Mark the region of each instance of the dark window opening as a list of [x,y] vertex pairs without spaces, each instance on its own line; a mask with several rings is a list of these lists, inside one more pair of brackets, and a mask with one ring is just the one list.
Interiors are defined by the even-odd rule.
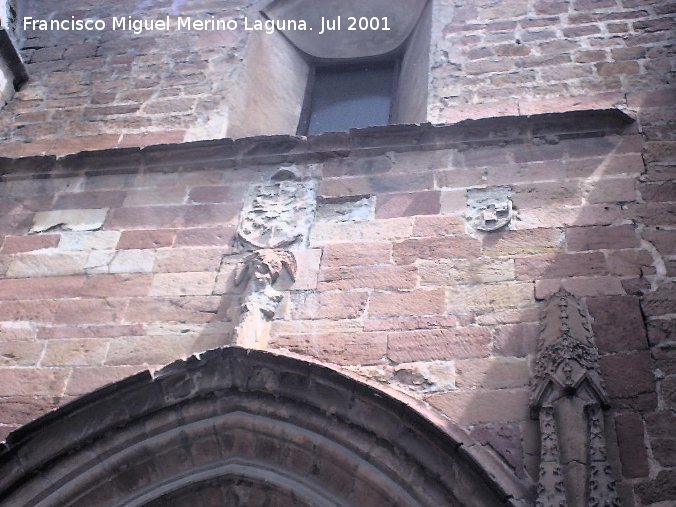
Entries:
[[314,73],[308,84],[308,93],[298,130],[300,134],[318,134],[324,132],[346,131],[352,128],[386,125],[391,122],[398,66],[395,61],[344,66],[319,66],[314,68]]

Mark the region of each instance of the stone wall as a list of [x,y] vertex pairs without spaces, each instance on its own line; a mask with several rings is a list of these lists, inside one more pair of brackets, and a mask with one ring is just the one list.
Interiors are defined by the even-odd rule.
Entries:
[[[3,428],[5,433],[50,409],[106,383],[214,347],[233,344],[242,296],[233,279],[247,254],[235,241],[241,211],[256,185],[265,184],[285,163],[312,183],[318,197],[309,235],[290,246],[299,268],[274,316],[267,341],[269,349],[291,351],[351,370],[425,400],[498,452],[520,477],[537,477],[538,427],[528,416],[529,362],[535,354],[540,302],[562,286],[585,299],[591,314],[603,372],[614,409],[610,421],[617,434],[611,450],[625,478],[622,494],[631,499],[633,485],[644,504],[660,498],[674,470],[664,416],[672,416],[673,248],[671,203],[674,195],[667,182],[652,182],[641,154],[645,144],[635,125],[603,111],[582,116],[546,115],[520,120],[483,120],[444,129],[379,129],[379,134],[322,135],[323,150],[303,141],[256,140],[99,152],[62,158],[8,159],[3,194],[1,303]],[[479,234],[466,223],[468,186],[509,187],[516,215],[506,230]],[[654,93],[643,100],[657,102],[665,96]]]
[[[249,209],[258,185],[268,185],[282,166],[306,185],[313,200],[308,229],[288,247],[297,262],[296,278],[276,287],[283,297],[261,338],[263,348],[298,353],[369,378],[420,399],[464,427],[526,481],[537,481],[539,448],[538,425],[528,417],[529,387],[543,301],[562,287],[581,298],[589,311],[611,407],[607,420],[610,456],[624,504],[649,505],[676,499],[674,320],[676,300],[674,90],[669,87],[671,3],[615,1],[475,2],[471,6],[435,1],[428,109],[432,122],[450,123],[467,118],[483,118],[451,126],[389,127],[312,138],[278,137],[179,144],[184,140],[217,137],[209,121],[227,116],[229,97],[246,62],[247,40],[242,32],[130,37],[74,34],[59,40],[27,32],[23,51],[32,78],[0,114],[0,431],[2,437],[40,415],[106,383],[216,347],[237,343],[243,286],[234,282],[249,251],[237,236],[242,209]],[[481,188],[508,193],[515,209],[511,223],[496,232],[476,231],[468,221],[468,199]],[[129,2],[126,12],[165,13],[175,6],[182,13],[250,14],[257,8],[245,2]],[[103,12],[100,2],[61,1],[62,14]],[[50,2],[27,2],[37,16]]]
[[673,81],[673,33],[674,5],[670,2],[622,0],[523,0],[461,2],[447,1],[437,3],[437,21],[431,78],[430,119],[434,122],[448,122],[466,118],[565,110],[587,101],[610,105],[621,103],[624,93],[670,86]]
[[[625,104],[625,94],[668,87],[673,78],[673,4],[661,1],[606,0],[600,1],[489,0],[470,3],[435,0],[429,66],[428,121],[446,123],[472,118],[560,111],[592,105],[608,107]],[[247,100],[240,91],[247,68],[266,61],[265,55],[248,58],[257,46],[251,33],[243,30],[220,32],[145,32],[138,36],[122,31],[53,33],[25,30],[22,53],[32,77],[0,119],[0,138],[4,143],[4,153],[15,156],[45,153],[72,153],[82,150],[220,138],[229,132],[230,113]],[[209,18],[205,13],[224,19],[256,18],[265,2],[195,0],[184,2],[126,0],[111,5],[81,0],[67,0],[55,6],[48,2],[26,1],[25,14],[40,18],[69,19],[71,15],[109,20],[115,15],[163,19],[167,14]],[[279,78],[266,77],[266,83]]]

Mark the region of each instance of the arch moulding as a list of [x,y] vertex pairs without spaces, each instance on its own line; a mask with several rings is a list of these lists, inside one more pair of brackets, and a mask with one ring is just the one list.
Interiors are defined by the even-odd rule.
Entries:
[[334,369],[304,359],[234,347],[213,350],[175,363],[153,374],[147,371],[93,392],[13,432],[0,451],[0,505],[66,506],[71,505],[128,506],[148,505],[391,506],[495,506],[532,504],[531,488],[521,482],[508,468],[456,426],[419,402]]

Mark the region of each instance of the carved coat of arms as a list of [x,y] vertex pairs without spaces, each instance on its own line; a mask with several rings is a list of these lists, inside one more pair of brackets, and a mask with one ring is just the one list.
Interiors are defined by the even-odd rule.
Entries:
[[299,181],[292,179],[273,180],[268,183],[257,185],[253,188],[250,196],[243,208],[237,232],[239,241],[247,248],[281,248],[303,240],[306,237],[314,216],[316,204],[314,181]]
[[513,211],[511,198],[511,188],[506,186],[495,187],[476,189],[468,189],[467,194],[467,205],[468,207],[467,218],[469,224],[474,230],[486,232],[496,231],[508,225],[512,219]]

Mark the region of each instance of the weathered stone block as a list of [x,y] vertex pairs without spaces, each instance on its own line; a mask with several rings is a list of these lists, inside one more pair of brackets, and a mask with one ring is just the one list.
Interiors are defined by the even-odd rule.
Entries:
[[[524,357],[529,355],[536,354],[539,324],[534,322],[529,323],[520,323],[508,325],[502,325],[495,328],[494,332],[493,353],[504,356]],[[476,319],[481,322],[482,319]]]
[[25,424],[50,411],[58,407],[58,399],[52,396],[42,395],[29,395],[25,396],[14,396],[3,400],[3,413],[2,422],[6,424]]
[[349,198],[342,197],[340,198],[321,198],[317,204],[317,208],[315,216],[316,220],[320,221],[341,222],[354,222],[371,221],[375,219],[376,215],[376,196],[353,196]]
[[629,250],[607,251],[606,257],[610,273],[617,276],[632,276],[637,277],[643,274],[649,274],[655,271],[653,265],[654,259],[649,251],[636,249],[634,250]]
[[588,203],[622,202],[633,201],[637,200],[636,185],[634,178],[604,178],[597,181],[587,182],[583,182],[582,186],[583,196],[584,194]]
[[407,217],[379,220],[372,222],[350,223],[319,222],[314,225],[310,234],[310,244],[314,247],[332,243],[359,242],[363,241],[380,242],[407,238],[412,234],[413,220]]
[[651,442],[651,446],[654,456],[658,463],[664,467],[671,467],[676,466],[676,440],[672,439],[653,439]]
[[451,313],[464,313],[474,311],[478,313],[485,313],[503,309],[525,307],[534,304],[533,283],[503,283],[503,284],[449,287],[446,292],[447,296],[447,311]]
[[380,242],[362,241],[364,242],[344,243],[338,243],[328,244],[323,247],[322,263],[322,267],[329,268],[341,266],[364,266],[380,264],[387,264],[391,263],[392,244],[388,242]]
[[[0,366],[36,366],[40,360],[44,347],[44,343],[40,342],[20,341],[2,341],[0,344]],[[0,338],[4,338],[2,330],[0,330]]]
[[324,292],[320,293],[291,293],[289,297],[290,315],[292,319],[307,319],[311,320],[322,319],[348,319],[357,318],[361,316],[365,310],[368,294],[364,292]]
[[672,410],[676,409],[676,375],[672,375],[665,378],[661,383],[660,389],[664,407]]
[[482,425],[473,428],[470,434],[474,438],[482,445],[489,446],[503,458],[514,470],[517,476],[524,477],[524,453],[522,445],[522,440],[523,436],[518,425],[514,424],[510,425],[503,425]]
[[177,231],[171,230],[135,230],[133,231],[122,231],[117,247],[119,249],[151,249],[172,246]]
[[216,277],[216,273],[194,272],[184,272],[182,273],[159,273],[154,275],[152,281],[149,294],[151,296],[172,296],[195,295],[211,295],[213,290]]
[[514,280],[515,276],[513,259],[481,257],[473,260],[456,259],[452,260],[442,259],[434,261],[421,261],[417,262],[421,285],[435,286],[490,283],[510,280]]
[[62,252],[44,252],[46,253],[25,254],[15,257],[11,262],[5,276],[18,278],[31,277],[66,276],[83,273],[88,260],[88,254],[84,252],[60,253]]
[[118,250],[115,254],[109,265],[109,273],[147,273],[152,272],[155,261],[155,252],[148,250]]
[[67,277],[43,277],[11,279],[0,279],[0,299],[5,300],[14,300],[53,299],[71,297],[75,298],[79,296],[85,278],[81,276],[69,276]]
[[66,389],[66,395],[71,396],[80,396],[88,393],[102,386],[121,380],[141,371],[146,368],[139,366],[135,367],[123,366],[118,367],[112,366],[106,366],[104,367],[81,367],[74,369],[71,377],[69,378]]
[[308,334],[326,334],[345,333],[363,331],[377,331],[381,329],[363,329],[363,325],[359,320],[349,319],[341,320],[327,319],[321,320],[294,320],[290,321],[276,320],[272,322],[271,331],[271,335]]
[[55,340],[47,342],[47,347],[44,356],[41,361],[41,366],[93,366],[102,365],[108,350],[108,341],[99,339],[76,339],[72,340]]
[[608,393],[611,397],[626,398],[636,396],[642,393],[651,393],[655,391],[654,366],[649,351],[638,351],[626,354],[616,354],[600,357],[600,365]]
[[384,290],[411,289],[417,285],[417,269],[413,266],[397,266],[385,266],[345,267],[324,269],[319,274],[318,290],[349,290],[357,288],[367,288]]
[[396,331],[426,329],[438,329],[465,326],[472,323],[472,316],[441,315],[429,315],[425,316],[408,316],[374,319],[368,318],[364,324],[364,330],[371,331]]
[[148,254],[155,256],[154,271],[157,272],[175,272],[216,271],[221,264],[221,260],[227,252],[220,248],[174,248],[176,249],[161,250]]
[[63,193],[59,195],[54,205],[55,210],[67,209],[71,210],[84,208],[85,209],[112,208],[121,207],[125,197],[125,191],[115,190],[113,191],[101,191],[75,192]]
[[[459,235],[465,234],[465,219],[461,217],[439,216],[420,216],[415,218],[414,222],[413,233],[413,237],[433,237]],[[462,204],[461,208],[464,209],[465,203],[464,190],[462,193]]]
[[[590,205],[586,206],[562,208],[564,207],[525,209],[519,210],[519,220],[513,224],[516,230],[557,228],[575,226],[609,225],[621,221],[621,211],[619,206],[609,205]],[[564,240],[561,236],[561,245]]]
[[421,362],[403,363],[396,366],[393,372],[393,380],[413,388],[425,392],[435,392],[451,390],[455,388],[455,367],[453,361],[432,361],[430,362]]
[[221,307],[224,303],[222,296],[194,296],[190,298],[164,298],[160,297],[134,298],[130,299],[124,313],[124,320],[128,323],[148,323],[165,321],[199,323],[207,322],[224,317]]
[[88,231],[86,232],[65,232],[61,234],[61,240],[59,243],[59,250],[68,251],[105,250],[111,250],[115,248],[120,238],[120,233],[117,231]]
[[108,212],[108,208],[102,209],[82,209],[60,210],[39,212],[35,214],[34,220],[30,232],[44,232],[53,229],[58,229],[68,231],[91,231],[96,230],[102,227]]
[[460,391],[435,394],[426,399],[431,405],[440,410],[453,420],[463,425],[494,422],[498,423],[527,420],[528,416],[528,392],[524,390],[491,390],[487,391],[466,392]]
[[370,333],[356,332],[354,333],[345,333],[278,335],[271,338],[270,343],[272,347],[287,349],[293,352],[312,356],[324,361],[347,365],[373,364],[381,362],[386,353],[387,341],[387,333]]
[[114,366],[156,364],[167,364],[177,359],[184,358],[195,352],[202,351],[217,346],[216,343],[205,343],[203,347],[198,344],[201,340],[186,338],[180,335],[170,336],[133,337],[117,340],[112,340],[105,361],[105,365]]
[[595,276],[608,274],[604,254],[599,252],[592,253],[570,254],[546,254],[521,257],[516,259],[515,264],[517,279],[522,280],[561,278],[579,276]]
[[322,250],[320,249],[296,249],[291,251],[296,261],[297,268],[294,279],[292,290],[312,290],[317,288]]
[[176,231],[175,245],[179,246],[221,246],[224,252],[230,251],[230,246],[232,246],[235,238],[236,230],[235,226],[225,226],[221,227],[216,227],[193,229],[184,229]]
[[369,303],[369,317],[394,317],[408,315],[435,315],[444,313],[445,301],[445,295],[443,290],[435,289],[437,290],[415,290],[404,292],[376,292],[372,293]]
[[436,191],[427,191],[423,192],[402,193],[394,194],[384,194],[377,196],[376,218],[380,219],[421,215],[434,215],[439,213],[441,208],[440,201],[440,192]]
[[27,252],[55,247],[59,244],[60,238],[59,234],[50,235],[28,236],[6,236],[2,244],[2,248],[0,251],[4,254],[13,254]]
[[601,296],[586,299],[590,313],[594,320],[593,327],[596,343],[601,353],[614,352],[629,352],[644,349],[648,347],[643,319],[638,301],[635,297],[627,296]]
[[393,258],[396,264],[409,264],[419,259],[461,258],[462,259],[475,258],[480,256],[480,242],[472,238],[459,236],[448,236],[450,237],[410,239],[397,243],[393,244]]
[[642,299],[641,304],[643,313],[648,316],[656,316],[676,313],[676,284],[670,283],[661,286],[658,290],[650,292]]
[[0,321],[20,321],[36,323],[51,322],[53,319],[57,304],[55,300],[47,299],[46,300],[28,301],[0,301]]
[[70,370],[65,368],[0,368],[0,396],[6,397],[11,396],[33,396],[38,395],[61,396],[64,390]]
[[649,472],[649,468],[647,452],[644,440],[644,428],[642,419],[637,413],[619,413],[615,418],[617,439],[620,452],[620,458],[622,465],[622,473],[624,477],[634,478],[647,476]]
[[564,240],[562,231],[558,229],[533,229],[529,230],[518,230],[493,233],[483,238],[482,245],[482,254],[486,256],[514,255],[523,254],[534,254],[539,253],[554,252],[563,250]]
[[672,501],[676,496],[676,471],[670,470],[661,470],[658,474],[655,479],[647,480],[641,483],[636,486],[636,491],[642,503],[646,505],[659,502]]
[[54,324],[107,324],[118,323],[122,320],[123,313],[127,305],[127,301],[123,299],[109,299],[73,299],[59,300],[54,313]]
[[456,384],[460,389],[477,388],[498,389],[527,387],[529,380],[529,371],[527,359],[505,358],[480,358],[478,359],[465,359],[456,361]]
[[535,297],[539,300],[546,299],[556,292],[562,287],[574,295],[579,297],[592,296],[615,295],[624,295],[625,291],[619,278],[608,276],[600,276],[598,277],[583,277],[567,278],[562,280],[558,279],[545,279],[536,281],[535,286]]
[[147,296],[149,291],[152,279],[152,276],[148,274],[113,274],[111,275],[100,275],[87,277],[77,296],[82,297],[94,297],[92,298],[108,297]]
[[388,333],[387,348],[387,355],[392,361],[402,362],[441,360],[474,357],[487,357],[490,353],[491,334],[489,328],[477,327],[462,327],[458,328],[435,329],[411,331],[393,332]]
[[334,197],[358,195],[364,195],[395,192],[406,192],[426,190],[430,190],[434,188],[434,181],[432,173],[418,173],[414,174],[396,174],[383,177],[378,175],[374,176],[360,176],[345,178],[331,178],[323,180],[320,185],[319,194],[324,197]]
[[640,246],[640,241],[634,227],[630,225],[623,225],[612,227],[582,227],[570,228],[566,230],[566,242],[568,251],[579,251],[594,250],[635,248]]

